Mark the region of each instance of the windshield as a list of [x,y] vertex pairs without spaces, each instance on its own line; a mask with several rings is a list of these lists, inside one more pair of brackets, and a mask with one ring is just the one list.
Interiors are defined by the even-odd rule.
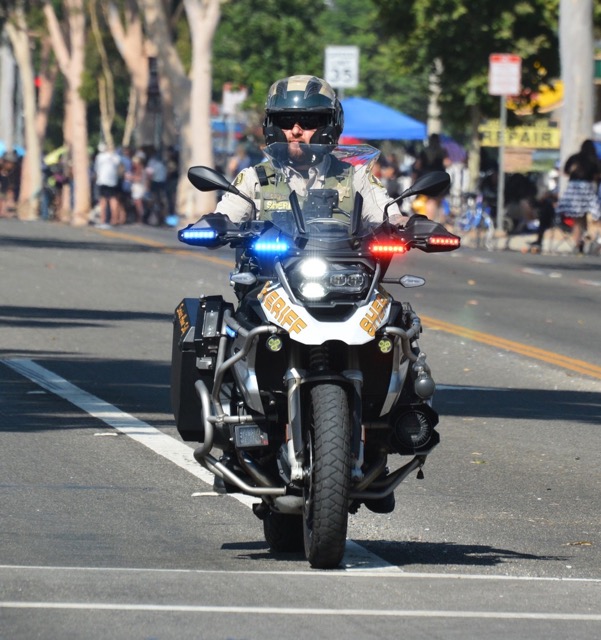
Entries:
[[274,143],[263,149],[270,165],[266,170],[268,185],[262,189],[262,204],[261,219],[270,221],[286,233],[293,236],[300,233],[320,242],[338,241],[360,232],[362,198],[358,191],[368,178],[371,169],[380,152],[369,145],[338,146],[291,143]]

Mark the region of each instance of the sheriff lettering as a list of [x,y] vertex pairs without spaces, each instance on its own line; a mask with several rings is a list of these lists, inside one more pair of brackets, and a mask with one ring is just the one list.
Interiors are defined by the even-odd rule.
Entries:
[[365,316],[361,320],[360,325],[370,336],[374,336],[377,329],[385,317],[386,310],[389,304],[389,299],[378,293]]
[[263,300],[263,304],[265,308],[270,314],[280,325],[284,327],[289,326],[289,333],[298,333],[308,326],[287,303],[285,299],[275,290],[266,294]]

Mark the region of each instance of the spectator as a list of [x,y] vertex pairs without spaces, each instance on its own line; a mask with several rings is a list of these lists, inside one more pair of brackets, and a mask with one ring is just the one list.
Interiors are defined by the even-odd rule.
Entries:
[[450,165],[450,161],[447,150],[442,145],[438,134],[434,133],[429,135],[428,144],[419,154],[415,162],[413,167],[416,178],[426,173],[434,171],[445,171]]
[[537,213],[539,224],[535,241],[530,244],[530,251],[533,253],[540,253],[542,249],[543,238],[545,233],[554,226],[555,220],[555,215],[556,195],[550,191],[545,191],[540,198],[535,201],[535,210]]
[[0,217],[14,217],[16,213],[16,205],[18,198],[18,192],[20,184],[20,165],[18,155],[13,151],[4,154],[0,161]]
[[121,149],[119,153],[121,164],[119,170],[120,211],[122,224],[126,222],[133,205],[131,193],[131,179],[130,179],[132,167],[132,150],[128,147]]
[[[413,180],[422,175],[434,171],[445,171],[451,164],[447,151],[442,145],[438,134],[434,133],[429,135],[428,144],[419,154],[413,166]],[[424,209],[423,214],[433,220],[444,220],[444,215],[440,210],[442,201],[449,191],[440,194],[436,197],[426,197],[424,203]]]
[[227,166],[227,176],[232,179],[239,174],[242,170],[252,166],[252,162],[247,150],[246,145],[242,144],[239,144],[236,149],[234,155],[230,157]]
[[168,151],[166,164],[167,170],[167,178],[166,191],[168,215],[177,215],[176,197],[178,183],[179,181],[179,155],[176,149],[172,147]]
[[147,164],[146,171],[149,180],[150,204],[144,215],[143,222],[155,226],[159,226],[164,223],[166,214],[166,203],[167,195],[166,191],[167,175],[167,167],[163,161],[159,151],[155,150]]
[[579,152],[569,157],[564,166],[564,174],[568,176],[568,183],[565,191],[559,200],[557,210],[559,217],[573,219],[573,237],[575,249],[578,253],[583,253],[585,235],[588,227],[587,218],[589,213],[594,221],[599,220],[601,211],[597,193],[597,184],[601,176],[601,167],[593,140],[587,139],[582,144]]
[[[98,150],[94,164],[95,182],[98,192],[100,215],[100,221],[97,226],[101,228],[105,228],[111,225],[118,224],[121,219],[119,198],[119,168],[121,163],[119,155],[111,148],[104,143],[99,143]],[[108,206],[108,217],[107,214],[107,204]]]
[[137,151],[132,159],[132,165],[129,177],[131,184],[131,196],[135,214],[135,222],[141,224],[144,219],[144,203],[147,191],[147,177],[145,163],[145,154],[141,151]]
[[390,197],[395,198],[399,196],[402,192],[400,184],[401,172],[400,165],[400,161],[398,157],[395,153],[390,153],[385,158],[385,160],[382,165],[382,181]]
[[536,219],[537,215],[535,204],[536,200],[537,190],[536,184],[526,175],[518,173],[514,173],[509,176],[506,181],[504,195],[506,207],[504,223],[508,238],[507,242],[509,247],[509,236],[514,236],[526,232],[531,225],[532,221]]

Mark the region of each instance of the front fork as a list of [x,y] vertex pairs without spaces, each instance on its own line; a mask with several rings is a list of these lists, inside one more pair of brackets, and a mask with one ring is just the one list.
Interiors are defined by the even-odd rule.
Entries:
[[[362,424],[362,394],[363,376],[359,368],[349,368],[337,374],[325,370],[307,371],[292,365],[287,371],[285,377],[287,389],[288,418],[287,441],[287,450],[291,473],[291,482],[302,482],[304,475],[303,469],[306,446],[303,427],[303,422],[307,418],[303,414],[302,389],[303,385],[314,385],[322,382],[341,384],[347,391],[351,409],[352,478],[356,481],[363,479],[363,472],[365,431]],[[327,354],[327,347],[312,347],[313,351],[320,350],[320,354]],[[293,353],[292,361],[296,360]],[[323,358],[324,364],[327,358]]]

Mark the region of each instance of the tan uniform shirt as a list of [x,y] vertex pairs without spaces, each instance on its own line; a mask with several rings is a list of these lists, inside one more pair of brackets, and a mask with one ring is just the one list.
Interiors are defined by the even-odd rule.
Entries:
[[[383,212],[385,205],[391,200],[386,190],[376,177],[372,175],[367,166],[356,167],[353,172],[352,181],[353,189],[363,196],[362,218],[367,221],[376,224],[383,221]],[[327,155],[319,166],[310,168],[308,180],[304,178],[292,168],[286,168],[287,179],[292,189],[298,192],[299,196],[304,196],[307,190],[323,188],[330,160]],[[233,223],[239,224],[252,218],[252,210],[250,204],[238,196],[227,192],[216,207],[216,212],[227,215]],[[254,200],[261,219],[260,185],[259,178],[254,167],[250,167],[241,171],[233,181],[238,190]],[[390,218],[394,215],[396,224],[403,221],[396,218],[401,215],[398,207],[395,203],[388,210]]]

